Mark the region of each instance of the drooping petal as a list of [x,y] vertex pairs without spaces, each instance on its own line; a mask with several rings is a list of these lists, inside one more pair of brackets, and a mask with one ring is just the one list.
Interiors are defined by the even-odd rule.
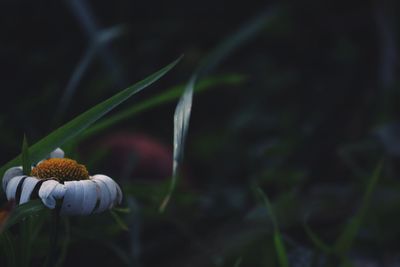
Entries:
[[98,197],[98,192],[96,183],[90,180],[83,180],[78,182],[83,184],[84,194],[82,206],[82,209],[80,214],[84,215],[91,214],[93,211],[96,205]]
[[23,171],[21,166],[16,166],[18,167],[13,167],[7,170],[4,174],[2,182],[3,190],[6,191],[6,188],[9,181],[16,176],[20,176],[23,175]]
[[43,183],[39,190],[39,196],[44,204],[46,206],[51,209],[54,209],[56,205],[56,199],[60,199],[60,198],[64,197],[65,193],[66,190],[64,185],[55,180],[48,180],[44,182]]
[[113,202],[110,190],[108,188],[107,184],[103,181],[99,179],[92,179],[92,181],[96,183],[98,191],[99,205],[95,211],[93,212],[95,213],[99,213],[104,211],[108,209],[112,206]]
[[40,180],[34,177],[27,177],[24,181],[22,185],[22,191],[19,204],[22,204],[28,202],[30,198],[32,192],[35,187]]
[[49,158],[64,158],[65,153],[64,152],[62,149],[58,148],[56,148],[52,153],[51,151]]
[[121,203],[122,199],[122,192],[120,188],[116,182],[111,178],[105,175],[97,174],[99,175],[96,175],[92,176],[92,180],[96,181],[97,180],[103,181],[107,186],[108,190],[109,189],[111,196],[111,206],[108,208],[110,208],[116,204],[119,203]]
[[60,212],[61,215],[75,215],[80,214],[83,207],[84,189],[84,184],[79,181],[68,181],[64,183],[66,190]]
[[27,176],[23,176],[17,176],[11,179],[8,183],[6,189],[6,195],[8,200],[15,199],[16,197],[16,195],[17,189],[20,184]]

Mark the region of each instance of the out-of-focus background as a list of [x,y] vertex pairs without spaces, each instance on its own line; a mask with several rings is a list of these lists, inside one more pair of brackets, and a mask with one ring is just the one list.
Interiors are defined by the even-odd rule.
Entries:
[[[400,266],[400,215],[400,183],[399,170],[400,142],[398,58],[399,44],[399,4],[395,1],[222,1],[98,1],[76,0],[54,1],[4,1],[0,3],[0,81],[1,95],[0,132],[1,162],[5,163],[20,152],[23,133],[33,143],[72,118],[122,89],[142,79],[184,54],[182,61],[161,80],[126,102],[103,119],[113,118],[126,111],[130,115],[90,134],[75,146],[64,146],[69,155],[87,165],[92,173],[106,173],[119,182],[125,194],[123,206],[130,211],[120,215],[128,229],[118,226],[109,213],[85,218],[73,217],[63,237],[68,237],[64,266],[279,266],[271,211],[257,197],[255,187],[263,189],[271,201],[290,266]],[[177,188],[166,211],[161,214],[158,209],[167,189],[172,170],[173,113],[178,99],[177,86],[184,86],[214,49],[229,42],[234,46],[197,83],[182,172]],[[33,264],[39,265],[47,250],[47,239],[39,239]],[[355,225],[354,239],[338,242],[350,221]],[[168,92],[176,96],[145,106],[139,106]],[[372,187],[370,182],[381,161],[383,165],[377,184]],[[247,35],[243,39],[233,37],[241,34]],[[372,194],[366,194],[369,185]],[[326,247],[335,247],[333,253]]]

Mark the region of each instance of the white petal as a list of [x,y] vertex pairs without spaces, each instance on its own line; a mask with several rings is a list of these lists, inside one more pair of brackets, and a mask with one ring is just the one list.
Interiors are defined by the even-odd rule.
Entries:
[[27,177],[28,176],[17,176],[13,178],[12,178],[7,185],[6,190],[6,195],[8,200],[15,199],[16,192],[19,185],[21,181]]
[[22,185],[22,190],[19,204],[22,204],[28,202],[30,198],[32,192],[36,185],[40,180],[34,177],[27,177],[24,181]]
[[108,188],[107,184],[103,181],[99,179],[92,179],[92,181],[96,183],[98,191],[98,197],[100,201],[98,208],[93,212],[95,213],[99,213],[104,211],[108,209],[112,206],[113,202],[113,201],[111,197],[111,193],[109,189]]
[[39,196],[44,204],[50,209],[54,209],[56,205],[56,199],[60,199],[60,198],[64,197],[65,192],[66,190],[64,185],[55,180],[48,180],[44,182],[43,183],[39,190]]
[[64,158],[64,156],[65,154],[63,150],[59,148],[55,149],[52,153],[51,151],[49,158]]
[[105,175],[99,175],[101,174],[92,176],[92,179],[95,180],[100,180],[106,183],[107,186],[111,194],[111,199],[112,205],[111,207],[118,203],[121,203],[122,199],[122,192],[120,188],[116,182],[111,178]]
[[92,213],[96,205],[98,197],[98,191],[96,183],[90,180],[81,180],[83,181],[78,181],[83,184],[84,194],[81,213],[82,215],[86,215]]
[[2,182],[3,189],[5,192],[8,183],[10,180],[16,176],[20,176],[23,175],[23,171],[21,166],[17,166],[19,167],[13,167],[7,170],[4,174]]
[[68,181],[64,183],[66,190],[64,197],[62,206],[60,212],[61,215],[75,215],[80,214],[83,207],[84,188],[84,184],[79,181]]

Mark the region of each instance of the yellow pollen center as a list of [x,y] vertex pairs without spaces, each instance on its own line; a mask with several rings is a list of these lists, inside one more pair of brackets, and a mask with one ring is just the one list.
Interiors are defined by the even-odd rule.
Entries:
[[89,174],[85,166],[81,164],[79,164],[74,160],[66,158],[52,158],[43,161],[31,170],[31,176],[33,176],[41,179],[56,178],[62,181],[82,180],[89,179]]

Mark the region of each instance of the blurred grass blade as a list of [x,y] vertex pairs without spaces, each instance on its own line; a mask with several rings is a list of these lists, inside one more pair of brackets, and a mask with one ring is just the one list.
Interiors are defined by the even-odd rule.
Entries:
[[274,243],[278,259],[279,265],[282,267],[288,267],[289,263],[285,247],[282,238],[276,216],[272,208],[272,206],[267,196],[260,187],[256,186],[255,185],[254,189],[257,196],[262,202],[267,209],[269,213],[273,226],[274,229],[273,234]]
[[30,175],[31,169],[31,165],[29,153],[29,149],[27,139],[25,134],[23,138],[22,151],[22,158],[23,174],[26,175]]
[[316,248],[317,248],[327,254],[328,254],[332,253],[333,249],[329,246],[322,240],[319,237],[308,225],[305,221],[303,225],[303,226],[307,235],[310,239]]
[[117,224],[121,229],[125,231],[129,231],[129,229],[125,222],[123,220],[117,213],[112,210],[110,212],[113,218]]
[[4,226],[3,230],[7,230],[10,227],[18,223],[23,219],[33,214],[33,213],[37,213],[41,211],[45,210],[45,207],[40,200],[32,200],[24,204],[17,206],[13,211]]
[[275,18],[277,14],[277,8],[268,8],[252,19],[243,25],[235,32],[220,43],[216,48],[212,50],[200,64],[195,72],[198,77],[202,77],[212,71],[225,59],[233,52],[239,47],[249,40],[265,28],[265,26]]
[[[157,95],[147,100],[141,102],[134,106],[125,109],[113,115],[103,119],[96,123],[84,132],[79,138],[81,140],[89,137],[118,123],[159,105],[171,102],[174,100],[179,99],[183,92],[185,87],[184,85],[180,85],[169,89],[164,92]],[[224,75],[207,78],[200,80],[194,89],[194,92],[197,93],[206,91],[216,86],[223,85],[236,85],[241,83],[245,80],[244,76],[240,75],[228,74],[229,75]]]
[[371,201],[371,197],[380,177],[383,166],[383,160],[377,166],[374,171],[368,183],[366,191],[363,198],[362,203],[360,208],[353,218],[351,218],[349,222],[346,226],[344,230],[338,238],[335,243],[334,247],[335,251],[338,255],[343,256],[351,249],[355,240],[356,236],[359,231],[368,208]]
[[244,258],[240,257],[235,261],[234,267],[240,267],[242,262],[242,259]]
[[20,221],[19,228],[19,258],[21,262],[21,267],[28,267],[31,257],[32,231],[33,233],[32,224],[32,217],[28,217],[23,220]]
[[123,34],[123,28],[120,26],[116,26],[108,29],[103,30],[99,33],[97,37],[96,42],[92,43],[86,51],[83,57],[79,61],[73,72],[60,100],[57,109],[55,117],[56,122],[60,120],[64,114],[66,109],[70,103],[73,96],[83,76],[87,71],[90,65],[94,59],[99,47],[100,46],[104,46]]
[[7,260],[7,266],[17,266],[16,246],[15,241],[11,235],[8,231],[7,231],[0,234],[0,247],[1,249],[4,253],[3,254]]
[[179,166],[182,160],[185,141],[188,129],[192,103],[193,89],[195,86],[198,78],[201,78],[207,74],[225,59],[230,54],[241,45],[242,45],[262,29],[263,29],[272,16],[276,12],[268,10],[245,24],[237,31],[226,39],[212,51],[208,55],[200,64],[189,80],[184,92],[179,101],[175,111],[174,122],[174,155],[172,179],[167,193],[160,206],[160,212],[164,211],[168,203],[177,184]]
[[[130,97],[156,81],[170,70],[180,61],[181,57],[160,70],[149,76],[145,79],[133,85],[118,93],[78,116],[61,127],[57,129],[35,144],[30,147],[29,151],[32,163],[35,163],[44,158],[52,151],[56,148],[62,145],[67,141],[73,138],[107,113]],[[12,166],[18,165],[21,161],[21,155],[4,165],[0,170],[0,175],[3,175],[6,169]]]
[[160,211],[163,212],[166,207],[177,184],[178,177],[179,173],[179,166],[183,158],[184,148],[186,138],[189,125],[189,122],[191,111],[194,85],[197,77],[193,75],[179,101],[177,106],[175,110],[174,119],[174,128],[173,151],[173,167],[172,180],[170,184],[168,192],[162,203],[160,207]]
[[286,251],[282,238],[280,231],[277,229],[275,229],[274,232],[274,244],[277,252],[278,258],[279,263],[281,267],[289,267],[288,258],[286,252]]

